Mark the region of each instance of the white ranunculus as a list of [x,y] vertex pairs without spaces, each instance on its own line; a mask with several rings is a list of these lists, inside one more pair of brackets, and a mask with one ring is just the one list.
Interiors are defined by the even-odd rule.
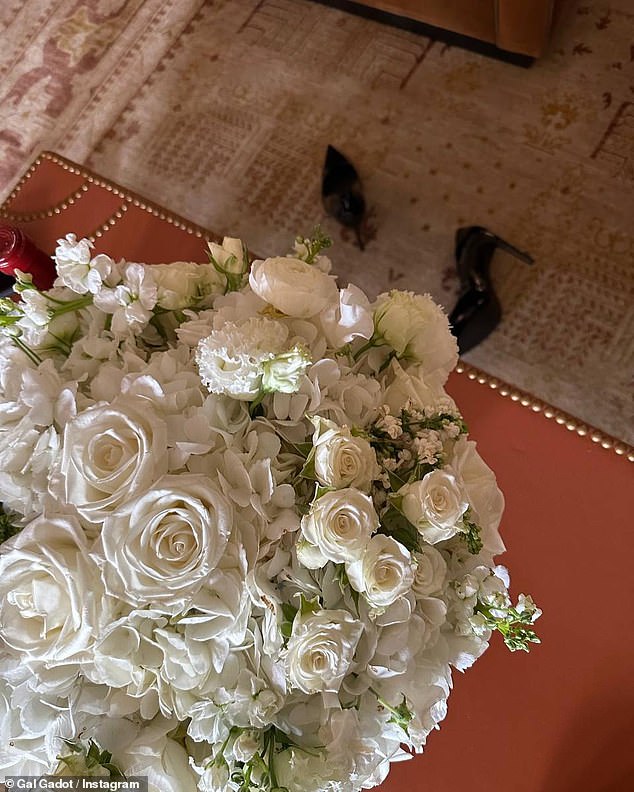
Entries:
[[157,305],[166,310],[180,310],[193,306],[200,305],[207,296],[222,293],[224,286],[224,280],[210,264],[181,261],[167,264],[152,264],[152,274],[157,287]]
[[369,339],[372,335],[374,327],[372,310],[368,298],[362,290],[351,284],[345,289],[339,290],[339,302],[329,304],[320,315],[321,324],[329,345],[332,349],[339,349],[357,338]]
[[315,475],[322,484],[336,488],[352,487],[368,493],[373,480],[378,477],[379,471],[375,453],[369,442],[363,438],[354,436],[348,427],[340,427],[333,422],[322,418],[314,419],[315,430],[313,437]]
[[411,589],[414,578],[415,571],[410,552],[394,538],[381,534],[377,534],[371,538],[366,547],[362,558],[345,566],[350,583],[355,590],[363,593],[370,605],[376,608],[386,608]]
[[378,528],[379,520],[371,498],[358,490],[351,488],[345,488],[340,490],[326,492],[313,503],[309,514],[302,518],[301,526],[303,534],[309,543],[317,547],[325,558],[336,563],[351,562],[360,557],[370,537]]
[[225,549],[233,524],[233,509],[229,501],[208,476],[182,473],[177,475],[167,475],[155,482],[150,490],[126,502],[119,510],[104,521],[101,535],[103,573],[107,589],[116,596],[136,607],[150,604],[171,614],[185,610],[217,565]]
[[308,694],[320,692],[337,692],[351,664],[357,644],[364,628],[362,623],[354,619],[347,610],[323,610],[311,615],[295,617],[285,659],[287,672],[291,685]]
[[433,470],[421,480],[404,485],[396,494],[402,498],[401,507],[406,517],[416,528],[425,541],[432,544],[448,539],[455,535],[469,504],[454,475],[442,470]]
[[253,262],[249,279],[252,290],[261,298],[286,315],[299,318],[309,318],[322,312],[329,304],[338,301],[338,292],[334,279],[316,268],[299,259],[291,257],[274,257]]
[[103,626],[111,620],[115,604],[106,596],[98,567],[90,557],[86,537],[73,516],[49,515],[36,518],[13,539],[3,545],[0,557],[0,638],[26,661],[45,664],[58,673],[60,685],[66,676],[74,677],[84,653],[91,647]]
[[415,577],[412,589],[417,597],[426,597],[441,592],[443,588],[447,571],[447,565],[443,557],[440,552],[430,545],[424,545],[420,552],[415,552],[414,557],[417,565]]
[[498,529],[504,508],[504,497],[497,485],[495,475],[482,459],[477,451],[475,442],[462,437],[455,444],[451,463],[452,467],[462,479],[465,494],[474,513],[475,520],[482,530],[481,536],[485,550],[496,556],[504,552],[505,547],[499,534]]
[[164,422],[147,399],[123,393],[109,405],[100,404],[84,411],[65,426],[60,467],[51,485],[52,494],[61,498],[64,503],[73,505],[85,521],[96,524],[137,494],[146,490],[167,470],[167,430]]
[[451,334],[447,317],[442,308],[428,295],[417,295],[410,292],[393,290],[379,295],[374,307],[374,317],[375,331],[379,338],[393,349],[398,357],[422,364],[425,378],[430,384],[443,385],[458,359],[458,349],[455,337]]

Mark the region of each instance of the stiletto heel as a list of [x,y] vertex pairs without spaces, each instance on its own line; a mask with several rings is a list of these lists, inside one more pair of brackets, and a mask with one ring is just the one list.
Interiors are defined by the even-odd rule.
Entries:
[[344,226],[353,229],[360,249],[364,251],[363,226],[366,210],[366,206],[361,184],[357,171],[350,161],[330,144],[327,149],[322,176],[322,201],[325,211]]
[[457,337],[460,354],[464,354],[485,339],[495,328],[501,319],[502,313],[501,305],[490,280],[490,265],[496,249],[500,248],[527,264],[535,263],[533,257],[480,226],[458,228],[455,238],[455,254],[457,265],[457,271],[461,284],[461,292],[457,302],[449,317],[453,335]]

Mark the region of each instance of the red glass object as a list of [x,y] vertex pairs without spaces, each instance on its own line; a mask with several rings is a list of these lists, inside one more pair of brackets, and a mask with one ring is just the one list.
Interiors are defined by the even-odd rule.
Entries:
[[16,269],[31,275],[35,286],[42,291],[51,288],[56,276],[55,267],[52,258],[37,247],[22,230],[13,226],[0,225],[0,273],[14,277]]

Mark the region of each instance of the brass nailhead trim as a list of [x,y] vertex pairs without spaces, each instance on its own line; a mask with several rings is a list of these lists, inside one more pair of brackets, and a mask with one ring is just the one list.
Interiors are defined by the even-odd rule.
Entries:
[[546,419],[553,419],[557,424],[582,437],[586,437],[606,450],[611,450],[619,456],[626,458],[629,462],[634,462],[634,447],[589,425],[582,421],[525,392],[515,388],[507,383],[472,366],[460,360],[456,368],[459,373],[464,374],[470,379],[497,391],[501,396],[509,398],[514,402],[537,413],[541,413]]

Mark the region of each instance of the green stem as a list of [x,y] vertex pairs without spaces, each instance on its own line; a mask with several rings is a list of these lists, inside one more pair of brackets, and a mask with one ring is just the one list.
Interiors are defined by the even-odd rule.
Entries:
[[352,356],[355,362],[359,361],[360,356],[372,348],[375,347],[380,340],[374,333],[371,338],[362,347],[352,354]]
[[55,308],[53,319],[67,313],[79,310],[93,303],[93,297],[89,296],[66,302],[57,300],[46,295],[46,298],[60,305],[60,308]]
[[26,354],[29,359],[36,365],[42,364],[43,359],[41,358],[23,342],[20,338],[16,337],[12,337],[13,343]]

